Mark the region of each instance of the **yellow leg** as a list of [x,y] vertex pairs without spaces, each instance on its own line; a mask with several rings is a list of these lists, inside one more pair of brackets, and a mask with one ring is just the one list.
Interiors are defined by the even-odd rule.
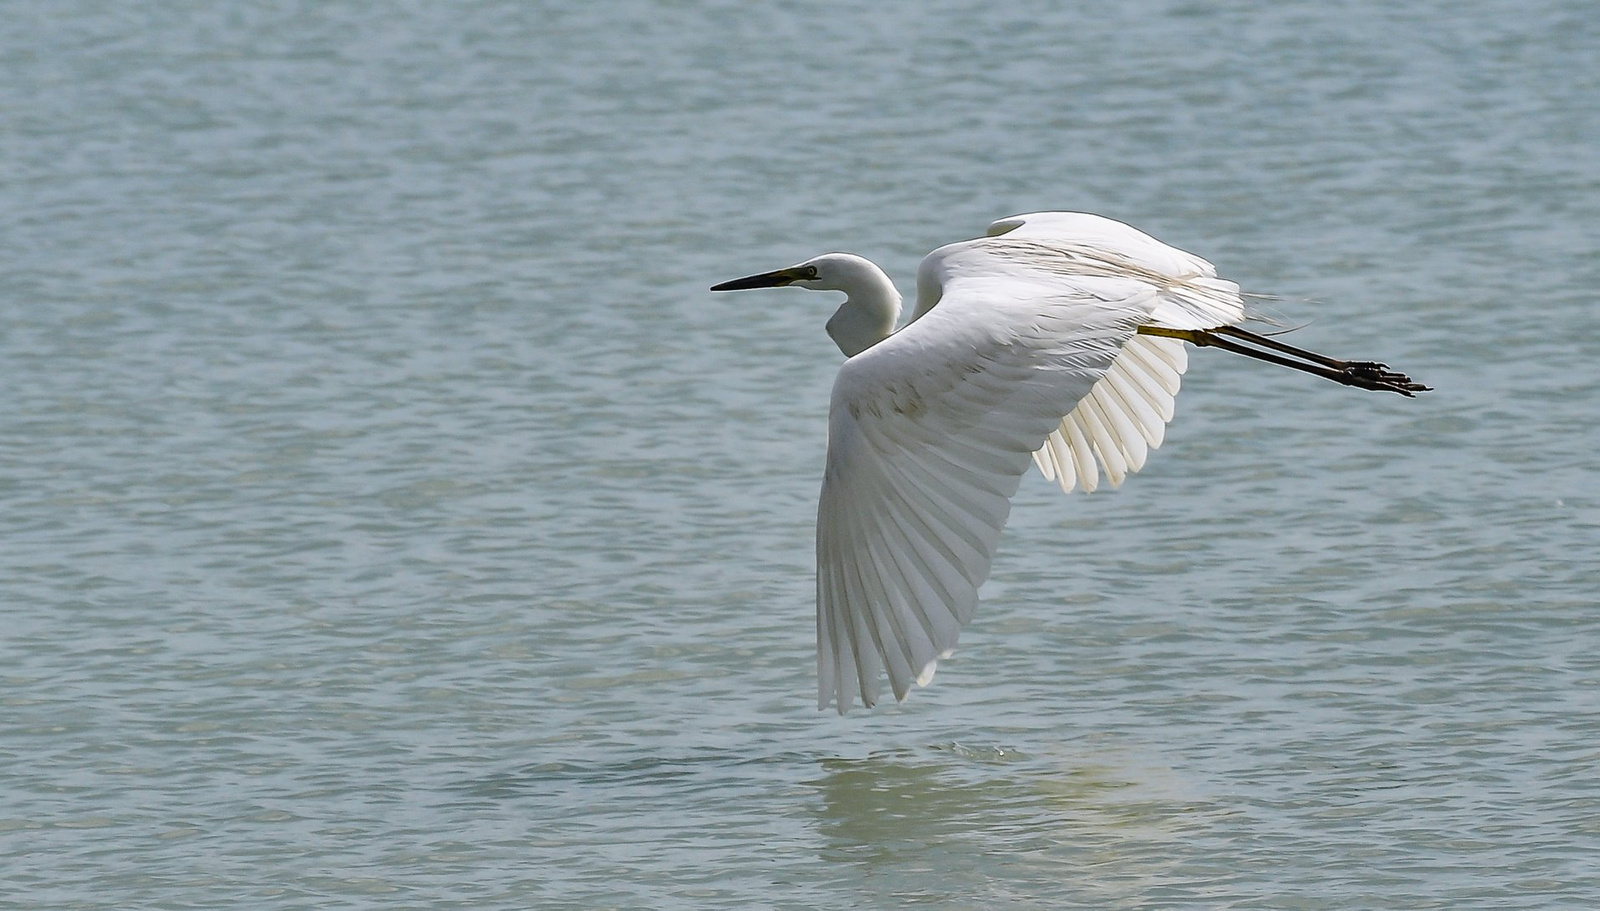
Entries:
[[1151,325],[1141,325],[1136,329],[1137,334],[1161,337],[1174,338],[1189,342],[1198,346],[1206,346],[1211,344],[1211,337],[1205,330],[1183,330]]

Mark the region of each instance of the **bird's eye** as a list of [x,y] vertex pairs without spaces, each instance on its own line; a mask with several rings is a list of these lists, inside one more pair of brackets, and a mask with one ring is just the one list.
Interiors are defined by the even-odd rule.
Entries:
[[808,266],[804,271],[806,280],[815,280],[818,278],[819,274],[817,267],[813,266]]

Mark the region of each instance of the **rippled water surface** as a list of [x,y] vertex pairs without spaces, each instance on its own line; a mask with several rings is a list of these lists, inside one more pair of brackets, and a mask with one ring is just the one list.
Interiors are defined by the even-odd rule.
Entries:
[[[10,3],[0,26],[0,597],[0,894],[9,908],[1554,908],[1600,907],[1600,435],[1599,20],[1586,2],[1526,3],[883,3],[846,6],[724,3]],[[1117,216],[1216,261],[1312,347],[1388,360],[1438,388],[1420,400],[1368,394],[1201,350],[1163,450],[1121,490],[1065,498],[1036,476],[1025,481],[978,617],[933,686],[901,705],[838,717],[814,711],[811,528],[836,351],[821,329],[830,303],[796,291],[712,296],[710,283],[843,248],[880,260],[909,288],[917,257],[1000,216],[1048,207]]]

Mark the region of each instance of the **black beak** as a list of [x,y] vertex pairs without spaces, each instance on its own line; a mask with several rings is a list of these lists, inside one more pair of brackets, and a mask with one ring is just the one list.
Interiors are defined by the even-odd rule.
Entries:
[[773,271],[730,280],[711,286],[710,291],[731,291],[778,287],[783,287],[805,278],[798,268],[786,268]]

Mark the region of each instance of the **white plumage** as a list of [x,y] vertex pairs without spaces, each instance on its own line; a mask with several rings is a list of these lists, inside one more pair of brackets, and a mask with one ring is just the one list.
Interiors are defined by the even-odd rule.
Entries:
[[949,655],[974,611],[1015,492],[1030,460],[1065,490],[1095,490],[1101,475],[1117,486],[1161,444],[1187,360],[1183,339],[1232,347],[1206,333],[1245,318],[1238,285],[1218,278],[1212,264],[1108,218],[1078,213],[1049,212],[1015,216],[991,224],[988,236],[941,247],[924,260],[918,272],[918,301],[910,323],[894,332],[901,301],[891,281],[872,263],[848,254],[828,254],[789,268],[722,283],[713,291],[794,285],[848,294],[827,328],[848,358],[835,381],[830,408],[828,454],[816,525],[819,707],[876,703],[885,674],[897,699],[931,680],[939,660]]

